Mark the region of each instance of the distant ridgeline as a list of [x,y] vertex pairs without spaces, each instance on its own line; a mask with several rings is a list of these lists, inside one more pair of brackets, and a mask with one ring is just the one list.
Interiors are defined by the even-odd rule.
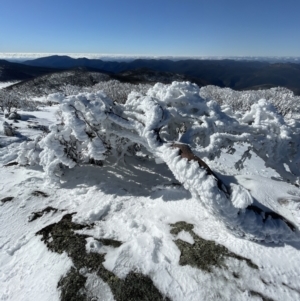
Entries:
[[170,82],[170,80],[181,80],[194,82],[200,86],[210,85],[214,85],[222,87],[229,87],[236,90],[262,89],[280,86],[285,87],[293,91],[295,94],[300,95],[300,64],[287,62],[283,63],[279,62],[230,60],[229,59],[219,60],[203,60],[189,59],[176,61],[164,59],[139,59],[129,62],[105,61],[98,59],[94,59],[80,58],[76,59],[66,56],[58,56],[57,55],[26,61],[22,63],[11,63],[0,59],[0,81],[21,80],[33,78],[45,74],[54,72],[82,67],[88,71],[107,73],[117,79],[130,82],[142,83],[159,81],[162,82]]

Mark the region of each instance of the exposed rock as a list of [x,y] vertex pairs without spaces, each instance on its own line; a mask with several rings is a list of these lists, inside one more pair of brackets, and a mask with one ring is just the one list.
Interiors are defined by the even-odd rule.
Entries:
[[50,131],[48,126],[37,124],[28,124],[27,127],[31,129],[40,130],[46,133],[49,133]]
[[50,206],[46,207],[46,208],[42,210],[37,212],[33,212],[28,219],[29,222],[31,222],[41,217],[46,213],[48,213],[52,211],[54,213],[55,213],[59,210],[56,208],[54,208]]
[[49,197],[49,195],[44,192],[37,190],[35,192],[34,190],[31,194],[34,196],[40,197],[39,196],[45,197]]
[[[63,301],[78,300],[91,300],[87,298],[88,293],[85,287],[86,278],[84,274],[80,273],[81,269],[86,270],[90,273],[96,272],[101,279],[109,285],[116,301],[138,301],[136,300],[158,301],[163,300],[168,301],[169,299],[163,296],[155,286],[149,277],[139,273],[131,272],[123,279],[118,278],[115,274],[107,270],[103,265],[105,258],[105,254],[101,254],[93,252],[87,253],[86,248],[86,240],[89,236],[76,233],[73,231],[92,227],[92,225],[85,225],[77,224],[72,222],[72,214],[67,214],[57,223],[49,225],[36,233],[38,235],[42,235],[42,240],[51,251],[61,254],[64,252],[72,259],[74,265],[64,277],[58,283],[61,293],[60,299]],[[103,245],[108,245],[114,247],[119,247],[121,242],[110,239],[99,239]]]
[[15,131],[13,127],[5,121],[3,123],[3,129],[4,135],[8,136],[12,137],[10,136],[15,136]]
[[10,201],[14,199],[14,197],[7,197],[2,199],[1,200],[0,202],[2,203],[5,203]]
[[244,261],[245,261],[248,266],[255,269],[258,269],[258,266],[254,264],[251,260],[238,255],[231,252],[224,246],[217,244],[213,241],[206,240],[196,235],[193,230],[194,226],[185,222],[178,222],[171,225],[172,227],[171,234],[176,235],[183,230],[189,233],[192,237],[195,243],[192,245],[182,240],[178,239],[175,242],[181,252],[179,264],[182,265],[189,265],[201,269],[205,271],[210,272],[213,266],[218,267],[224,266],[224,259],[229,257]]
[[11,120],[21,120],[21,115],[16,112],[13,112],[9,114],[8,119]]
[[10,162],[4,165],[4,167],[8,167],[16,165],[20,164],[19,163],[15,161],[11,162]]
[[61,296],[60,296],[62,301],[66,300],[67,301],[86,301],[87,299],[87,295],[84,289],[85,283],[87,278],[80,274],[78,270],[73,267],[71,267],[71,268],[64,278],[63,276],[60,280],[57,287],[59,288],[61,292]]

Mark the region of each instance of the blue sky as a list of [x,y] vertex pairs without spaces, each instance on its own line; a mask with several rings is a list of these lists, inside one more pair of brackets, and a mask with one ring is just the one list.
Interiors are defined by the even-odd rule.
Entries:
[[74,0],[70,1],[62,0],[0,0],[0,52],[48,52],[59,53],[64,52],[153,55],[204,56],[300,56],[300,0],[254,0],[250,1],[242,0],[150,0]]

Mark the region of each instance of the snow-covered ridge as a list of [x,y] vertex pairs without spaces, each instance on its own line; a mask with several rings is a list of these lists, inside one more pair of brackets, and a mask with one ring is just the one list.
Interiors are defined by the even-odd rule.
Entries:
[[18,82],[0,82],[0,89],[2,89],[8,87],[17,83]]

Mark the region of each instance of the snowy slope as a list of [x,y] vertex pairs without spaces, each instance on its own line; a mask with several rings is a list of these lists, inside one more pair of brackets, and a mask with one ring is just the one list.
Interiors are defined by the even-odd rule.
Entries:
[[0,89],[2,89],[17,83],[18,82],[0,82]]
[[[125,162],[117,162],[111,158],[103,167],[88,165],[77,166],[73,169],[65,170],[61,186],[49,185],[44,179],[44,173],[41,167],[20,166],[16,165],[4,166],[15,161],[21,141],[27,137],[33,138],[42,131],[27,127],[34,122],[47,126],[55,121],[55,111],[58,107],[52,106],[33,112],[20,112],[23,117],[17,125],[20,134],[18,139],[1,136],[0,161],[0,253],[0,300],[60,300],[60,291],[57,286],[61,278],[66,276],[72,267],[80,266],[68,248],[61,252],[49,250],[49,245],[58,238],[50,235],[48,243],[35,233],[54,223],[59,223],[66,214],[72,214],[71,219],[74,224],[91,226],[73,230],[78,239],[86,239],[85,254],[95,253],[105,256],[101,269],[109,271],[118,279],[126,279],[131,272],[147,276],[163,297],[175,300],[300,300],[300,247],[300,243],[278,244],[258,243],[234,236],[213,216],[209,214],[202,204],[178,183],[165,164],[157,164],[142,157],[126,157]],[[236,145],[236,152],[232,155],[222,150],[221,157],[209,162],[214,171],[223,175],[224,182],[230,179],[246,188],[258,203],[290,217],[296,224],[300,225],[300,190],[296,186],[278,181],[279,175],[272,169],[264,166],[264,162],[253,153],[243,163],[243,169],[237,171],[235,164],[244,152],[245,146]],[[110,280],[101,279],[99,272],[81,266],[78,273],[87,280],[81,289],[87,300],[121,300]],[[107,244],[108,240],[117,241],[121,244]],[[212,259],[219,252],[220,256]],[[49,211],[42,213],[46,207]]]

